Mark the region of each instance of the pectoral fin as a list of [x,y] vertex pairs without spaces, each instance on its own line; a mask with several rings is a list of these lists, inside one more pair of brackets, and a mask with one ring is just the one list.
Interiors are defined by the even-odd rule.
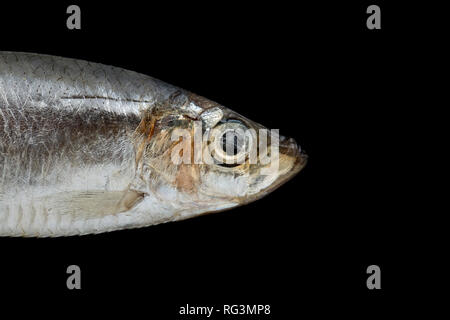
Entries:
[[89,219],[100,218],[109,215],[113,215],[130,210],[144,198],[144,194],[133,190],[128,190],[126,191],[89,191],[77,192],[59,193],[51,196],[47,196],[44,200],[49,211],[59,214],[69,214],[79,219]]

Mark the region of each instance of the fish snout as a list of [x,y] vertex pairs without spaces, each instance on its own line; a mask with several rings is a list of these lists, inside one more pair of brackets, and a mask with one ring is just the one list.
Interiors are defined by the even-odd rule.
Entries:
[[306,163],[308,158],[307,154],[303,151],[301,147],[294,138],[288,138],[284,136],[280,135],[279,138],[279,149],[280,155],[291,158],[295,161],[294,167],[299,167],[299,169],[303,168]]

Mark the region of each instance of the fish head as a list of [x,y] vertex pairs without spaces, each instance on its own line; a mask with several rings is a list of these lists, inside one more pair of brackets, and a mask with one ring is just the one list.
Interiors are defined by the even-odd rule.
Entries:
[[295,140],[278,135],[278,130],[270,130],[219,104],[192,94],[183,95],[182,102],[172,102],[170,106],[162,109],[150,118],[151,125],[145,125],[145,135],[151,135],[146,144],[143,156],[144,167],[148,167],[146,178],[149,194],[156,191],[166,203],[178,208],[180,219],[211,212],[220,211],[254,201],[270,193],[294,176],[305,166],[307,157]]
[[301,149],[294,139],[279,135],[278,130],[271,130],[227,108],[220,106],[205,111],[208,115],[218,113],[216,119],[221,119],[210,124],[203,122],[208,137],[203,143],[203,156],[211,154],[213,160],[201,165],[200,172],[202,179],[201,189],[203,193],[213,196],[234,201],[240,205],[249,203],[263,197],[279,187],[298,173],[306,164],[307,156]]

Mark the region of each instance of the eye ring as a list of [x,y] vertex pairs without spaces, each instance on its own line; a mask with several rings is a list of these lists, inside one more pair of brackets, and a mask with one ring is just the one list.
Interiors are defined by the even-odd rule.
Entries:
[[217,164],[226,167],[235,167],[241,165],[247,160],[248,146],[249,146],[248,137],[246,133],[248,129],[241,121],[232,119],[229,120],[216,126],[211,132],[210,141],[211,141],[210,146],[213,150],[210,149],[212,155]]

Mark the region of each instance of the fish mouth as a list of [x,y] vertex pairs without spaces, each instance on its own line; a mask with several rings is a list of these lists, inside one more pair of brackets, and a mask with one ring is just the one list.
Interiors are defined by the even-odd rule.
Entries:
[[279,148],[280,158],[290,163],[289,166],[291,167],[286,172],[278,177],[269,187],[263,191],[267,193],[272,191],[276,189],[297,175],[305,166],[308,160],[308,156],[302,149],[298,143],[292,138],[287,138],[283,136],[280,136]]
[[[280,161],[289,167],[283,169],[286,171],[282,174],[270,185],[256,194],[253,195],[246,198],[245,203],[249,203],[257,200],[267,195],[281,186],[290,180],[298,174],[305,166],[308,160],[308,156],[301,148],[296,142],[293,138],[287,138],[283,136],[280,136],[279,145],[279,149]],[[281,166],[279,170],[282,170]]]

